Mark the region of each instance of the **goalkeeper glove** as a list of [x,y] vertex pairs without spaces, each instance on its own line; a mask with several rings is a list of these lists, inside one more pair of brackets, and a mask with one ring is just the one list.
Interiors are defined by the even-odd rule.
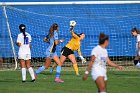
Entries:
[[74,30],[74,26],[70,26],[70,32]]
[[86,63],[86,59],[82,56],[78,56],[81,58],[82,62],[83,63],[81,64]]

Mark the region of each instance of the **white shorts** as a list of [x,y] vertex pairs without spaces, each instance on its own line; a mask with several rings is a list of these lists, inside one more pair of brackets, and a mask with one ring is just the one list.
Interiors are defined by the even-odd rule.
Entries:
[[19,54],[18,57],[18,59],[29,60],[31,59],[31,54]]
[[96,80],[99,76],[103,76],[105,81],[107,80],[106,68],[105,70],[105,68],[97,67],[96,68],[92,68],[92,73],[91,71],[92,78],[95,82]]

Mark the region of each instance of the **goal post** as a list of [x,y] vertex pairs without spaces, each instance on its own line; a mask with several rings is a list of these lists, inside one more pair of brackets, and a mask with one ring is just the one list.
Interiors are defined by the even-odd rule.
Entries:
[[[27,32],[31,33],[32,39],[32,60],[33,66],[39,66],[43,64],[45,59],[45,55],[46,47],[49,45],[45,43],[44,44],[43,39],[46,35],[52,23],[56,22],[59,26],[59,37],[65,39],[65,42],[57,46],[57,52],[60,56],[60,52],[63,46],[71,39],[71,35],[69,32],[69,21],[74,19],[77,23],[75,30],[76,33],[80,33],[82,32],[86,34],[86,38],[81,43],[81,49],[83,56],[87,58],[88,61],[89,59],[92,48],[96,46],[98,43],[98,37],[100,32],[103,32],[109,35],[110,40],[109,38],[110,43],[108,49],[109,55],[114,62],[118,64],[128,66],[132,66],[133,62],[132,61],[135,55],[135,43],[136,43],[135,39],[131,34],[130,30],[134,27],[140,28],[140,13],[139,15],[140,9],[137,7],[140,7],[140,1],[71,1],[67,2],[1,2],[0,5],[0,11],[3,11],[3,13],[6,14],[5,17],[2,17],[3,21],[0,25],[2,24],[2,27],[7,28],[0,31],[6,31],[0,33],[1,34],[7,35],[6,30],[8,30],[9,39],[8,45],[6,43],[4,39],[8,37],[0,37],[1,38],[3,39],[2,44],[0,41],[0,45],[6,45],[9,46],[5,48],[8,54],[9,53],[11,52],[13,56],[5,54],[5,52],[1,52],[4,53],[4,58],[10,57],[14,58],[15,64],[15,68],[17,68],[17,63],[16,59],[18,50],[18,48],[15,44],[15,41],[19,32],[18,28],[19,24],[24,23],[27,27]],[[79,66],[83,66],[80,61],[78,57],[77,53],[75,53],[78,60],[78,64]],[[65,66],[72,66],[70,62],[65,62]],[[9,47],[11,47],[12,51],[11,51]],[[0,16],[3,15],[1,12]]]
[[6,9],[6,8],[7,7],[3,6],[4,15],[6,19],[6,22],[9,35],[11,44],[14,57],[15,64],[15,68],[14,68],[16,71],[17,67],[17,59],[15,50],[13,40],[11,34],[10,26],[9,23],[7,14]]

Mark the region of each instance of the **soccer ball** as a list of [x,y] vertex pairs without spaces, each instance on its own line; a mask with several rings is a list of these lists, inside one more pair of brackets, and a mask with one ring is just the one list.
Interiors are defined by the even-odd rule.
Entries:
[[76,25],[76,21],[72,20],[71,22],[70,20],[70,26],[74,27]]

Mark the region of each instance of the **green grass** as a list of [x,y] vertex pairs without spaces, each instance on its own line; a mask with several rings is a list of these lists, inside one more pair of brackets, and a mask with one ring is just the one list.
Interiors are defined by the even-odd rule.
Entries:
[[[82,81],[81,76],[82,78],[82,75],[77,77],[78,76],[75,76],[73,71],[63,71],[61,77],[64,81],[65,79],[65,83],[61,84],[55,83],[54,81],[55,73],[51,74],[45,74],[49,71],[45,71],[44,73],[38,75],[36,81],[37,82],[30,82],[30,77],[28,73],[27,77],[28,81],[24,83],[21,82],[21,75],[20,71],[0,71],[0,93],[97,93],[97,89],[95,84],[93,80],[92,80],[90,75],[87,81]],[[140,93],[140,71],[109,71],[108,74],[108,93]],[[81,73],[83,73],[82,71]]]

